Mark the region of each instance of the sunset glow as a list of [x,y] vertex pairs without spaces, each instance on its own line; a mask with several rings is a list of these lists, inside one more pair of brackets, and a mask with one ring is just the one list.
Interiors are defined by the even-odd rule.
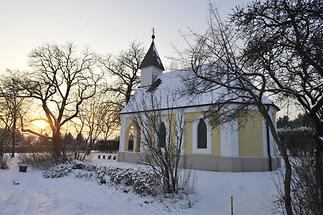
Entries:
[[38,128],[38,129],[42,129],[41,130],[46,128],[47,124],[48,125],[46,121],[42,120],[34,120],[33,122],[32,120],[32,125]]

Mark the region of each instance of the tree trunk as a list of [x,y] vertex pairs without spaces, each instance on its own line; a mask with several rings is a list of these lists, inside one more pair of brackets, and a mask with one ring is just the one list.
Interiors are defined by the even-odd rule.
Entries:
[[5,128],[4,131],[0,139],[0,158],[4,158],[3,157],[5,151],[4,150],[4,137],[6,130]]
[[[292,169],[291,164],[289,160],[286,148],[281,141],[279,144],[277,144],[278,147],[284,162],[285,166],[284,185],[284,202],[285,208],[287,215],[293,215],[292,203],[291,194],[291,185],[292,173]],[[277,141],[276,143],[278,143]]]
[[284,186],[284,202],[285,208],[287,215],[293,215],[292,204],[291,193],[291,189],[292,169],[291,164],[289,160],[287,151],[286,147],[282,141],[279,138],[277,134],[276,129],[271,118],[268,114],[267,108],[263,108],[263,106],[259,106],[259,110],[260,110],[270,130],[283,159],[285,165]]
[[16,136],[16,114],[14,113],[13,121],[12,136],[12,148],[11,157],[13,158],[15,156],[15,152]]
[[319,189],[319,193],[318,200],[319,206],[318,211],[319,209],[319,214],[323,214],[323,164],[322,160],[323,152],[323,140],[320,139],[320,137],[323,137],[323,123],[319,117],[317,115],[319,114],[316,112],[310,112],[310,116],[315,126],[315,134],[314,136],[316,141],[315,142],[315,150],[314,154],[315,164],[314,170],[315,178],[317,185],[317,189]]
[[319,195],[319,214],[323,214],[323,178],[322,158],[322,151],[323,149],[321,141],[318,140],[317,142],[315,154],[315,178],[317,185],[318,183]]
[[3,148],[3,142],[4,141],[0,140],[0,158],[3,158],[4,151]]
[[62,146],[61,135],[59,130],[55,130],[57,131],[53,132],[53,136],[52,149],[52,155],[55,160],[60,160],[62,157],[62,153],[63,151]]
[[[283,157],[285,165],[285,169],[284,186],[284,197],[285,207],[287,214],[288,215],[293,215],[292,205],[291,196],[291,184],[292,170],[291,165],[289,161],[284,155]],[[285,161],[286,158],[288,161]]]

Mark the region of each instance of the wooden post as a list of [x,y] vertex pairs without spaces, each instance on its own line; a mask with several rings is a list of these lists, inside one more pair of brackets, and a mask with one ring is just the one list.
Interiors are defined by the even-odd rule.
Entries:
[[233,215],[233,196],[231,196],[231,215]]

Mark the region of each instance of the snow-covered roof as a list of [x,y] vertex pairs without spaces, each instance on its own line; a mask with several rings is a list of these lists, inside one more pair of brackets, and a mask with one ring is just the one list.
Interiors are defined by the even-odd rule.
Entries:
[[[177,70],[170,72],[162,73],[150,87],[144,87],[138,88],[133,96],[129,102],[126,106],[121,112],[121,114],[145,111],[154,110],[158,110],[178,108],[201,106],[206,106],[218,103],[223,99],[223,102],[225,100],[224,96],[227,96],[224,87],[217,87],[211,90],[198,94],[190,95],[187,91],[187,81],[185,85],[185,81],[189,75],[193,75],[193,72],[190,70]],[[274,104],[269,98],[265,97],[264,96],[263,101],[264,104]],[[234,103],[235,102],[239,102],[237,99]]]

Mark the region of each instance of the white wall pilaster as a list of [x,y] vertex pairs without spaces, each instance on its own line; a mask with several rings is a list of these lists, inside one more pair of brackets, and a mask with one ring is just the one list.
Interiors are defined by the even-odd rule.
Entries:
[[236,120],[232,121],[232,131],[231,129],[232,135],[231,141],[232,151],[232,156],[234,157],[238,157],[239,155],[239,128],[238,119],[234,119]]
[[221,152],[221,156],[230,157],[238,157],[239,155],[239,143],[238,125],[238,121],[237,119],[230,122],[224,123],[220,125],[220,132]]
[[119,151],[125,151],[125,144],[127,128],[127,121],[125,115],[121,115],[121,123],[120,134],[119,147]]

